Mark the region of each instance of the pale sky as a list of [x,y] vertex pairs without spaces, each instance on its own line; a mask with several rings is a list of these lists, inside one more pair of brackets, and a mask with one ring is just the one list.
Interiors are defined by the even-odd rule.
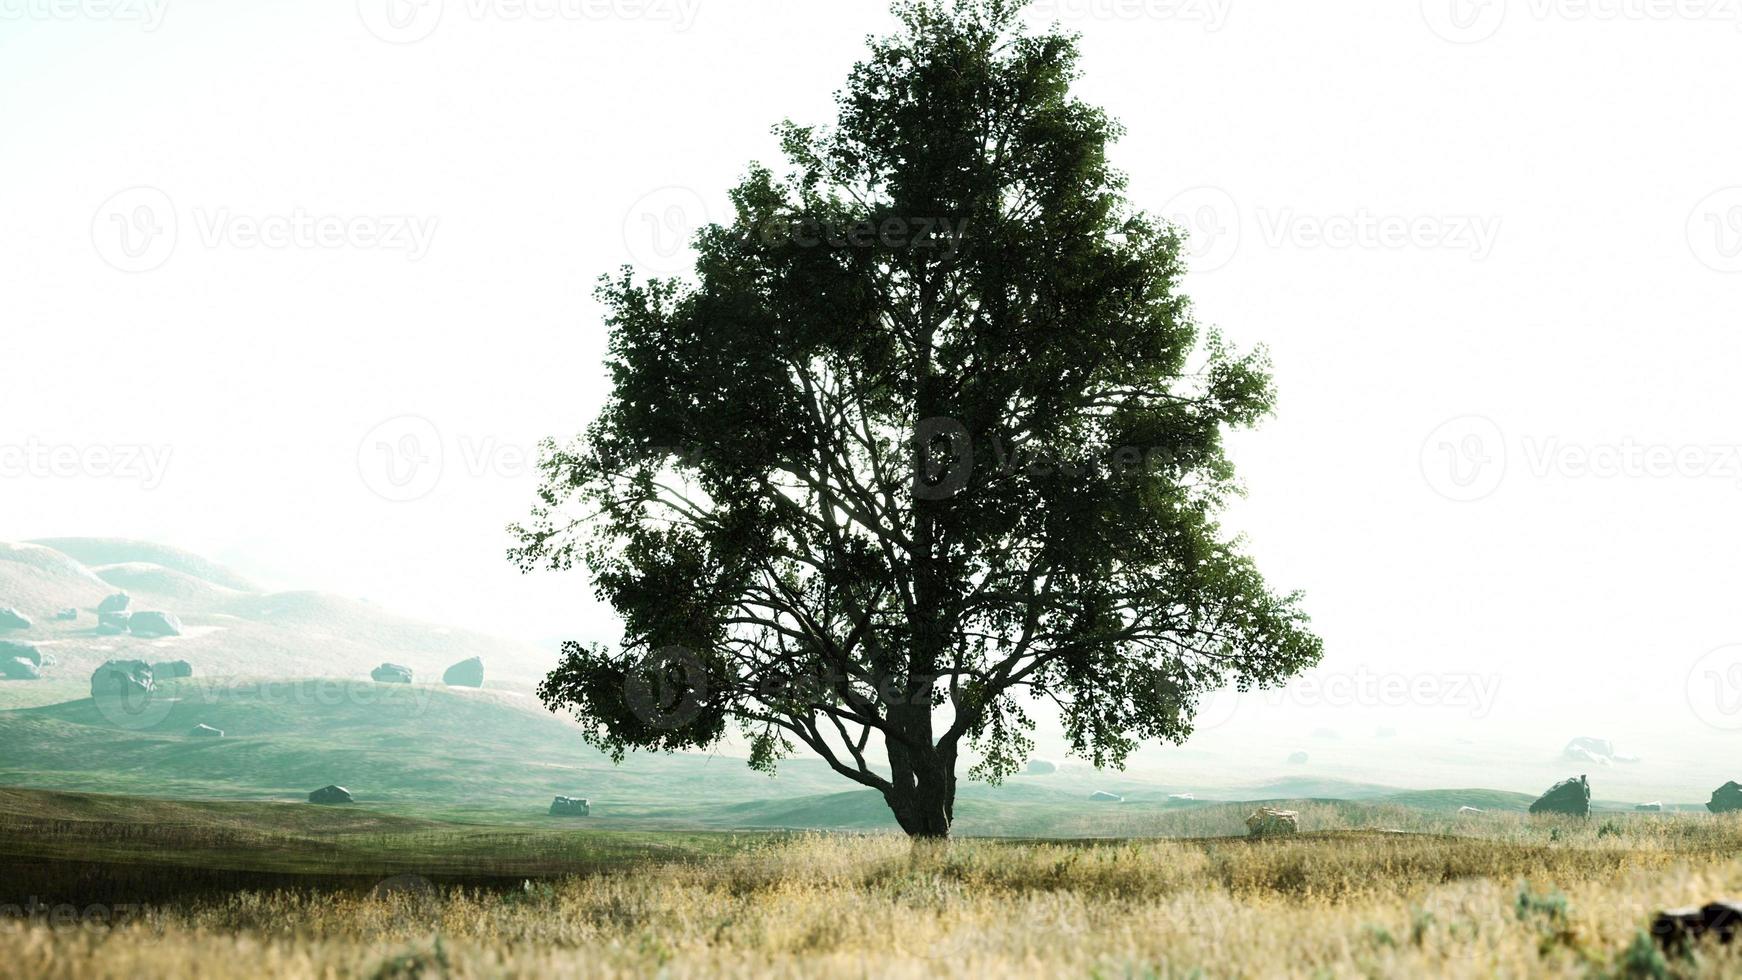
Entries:
[[[831,98],[871,34],[892,24],[882,0],[449,0],[252,4],[204,0],[0,0],[0,539],[110,534],[174,542],[228,562],[272,585],[361,595],[408,614],[530,638],[614,639],[612,618],[590,604],[585,577],[523,579],[504,561],[505,525],[523,515],[536,483],[525,462],[540,437],[578,432],[601,403],[603,332],[591,292],[596,276],[627,262],[660,274],[682,270],[686,228],[727,214],[725,192],[754,160],[774,162],[773,123],[831,121]],[[1734,737],[1742,712],[1741,640],[1742,301],[1742,3],[1503,0],[1300,4],[1283,0],[1062,0],[1042,6],[1085,36],[1083,96],[1108,107],[1130,130],[1115,152],[1138,206],[1179,219],[1198,236],[1189,289],[1201,320],[1272,351],[1281,397],[1277,418],[1235,444],[1250,496],[1229,515],[1276,586],[1303,589],[1329,655],[1315,676],[1348,686],[1414,684],[1399,706],[1374,693],[1327,712],[1322,698],[1286,702],[1314,724],[1347,727],[1353,709],[1453,728],[1550,720],[1553,732],[1642,736],[1667,728]],[[1492,687],[1478,718],[1448,690]]]

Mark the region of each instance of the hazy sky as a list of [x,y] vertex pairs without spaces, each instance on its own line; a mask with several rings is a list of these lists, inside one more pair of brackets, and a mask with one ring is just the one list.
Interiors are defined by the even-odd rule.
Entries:
[[[504,562],[505,524],[523,515],[535,484],[526,462],[540,437],[577,432],[601,402],[603,334],[591,292],[595,277],[624,263],[677,272],[688,227],[726,213],[724,192],[754,159],[773,161],[772,123],[830,121],[831,98],[870,34],[891,25],[881,0],[449,0],[250,4],[204,0],[0,0],[0,538],[116,534],[175,542],[228,561],[271,584],[361,595],[412,614],[531,638],[616,635],[579,576],[524,580]],[[1278,418],[1235,446],[1251,495],[1229,516],[1276,585],[1304,590],[1328,650],[1319,693],[1240,707],[1238,719],[1309,709],[1314,724],[1349,727],[1358,710],[1449,727],[1522,723],[1538,713],[1592,734],[1742,730],[1741,649],[1742,530],[1742,322],[1741,2],[1062,0],[1041,7],[1085,35],[1083,95],[1110,108],[1130,130],[1115,152],[1139,206],[1178,218],[1197,234],[1197,266],[1187,281],[1201,320],[1272,350],[1281,396]]]

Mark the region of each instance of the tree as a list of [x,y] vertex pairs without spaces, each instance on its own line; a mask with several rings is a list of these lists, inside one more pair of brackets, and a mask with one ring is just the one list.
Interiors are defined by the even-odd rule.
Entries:
[[1024,765],[1039,705],[1054,705],[1074,755],[1115,767],[1143,740],[1184,741],[1200,696],[1230,683],[1242,690],[1281,683],[1321,656],[1296,595],[1274,594],[1216,517],[1238,485],[1222,444],[1227,429],[1252,425],[1271,411],[1274,393],[1263,351],[1238,352],[1195,324],[1180,289],[1181,233],[1129,206],[1105,151],[1120,131],[1105,113],[1071,96],[1078,58],[1075,36],[1023,28],[1014,1],[899,2],[899,33],[874,42],[841,94],[835,127],[779,126],[786,172],[754,167],[731,193],[736,219],[697,233],[695,279],[638,281],[630,270],[602,279],[614,392],[600,417],[573,443],[545,443],[539,500],[510,555],[525,569],[584,565],[625,626],[619,650],[571,643],[539,692],[547,707],[571,712],[603,750],[679,750],[713,746],[737,728],[763,772],[803,745],[848,779],[879,791],[909,835],[944,838],[951,828],[959,759],[975,757],[970,775],[995,782]]

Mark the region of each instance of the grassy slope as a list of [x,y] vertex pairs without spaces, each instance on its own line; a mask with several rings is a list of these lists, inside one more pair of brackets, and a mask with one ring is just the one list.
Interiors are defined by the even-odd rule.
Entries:
[[[750,771],[740,759],[636,754],[619,767],[583,741],[575,726],[546,712],[530,697],[504,692],[337,681],[215,682],[198,677],[163,685],[159,696],[138,716],[107,717],[89,698],[0,713],[0,785],[189,798],[301,801],[313,789],[333,782],[350,788],[362,806],[409,814],[503,823],[544,824],[549,800],[556,795],[583,796],[595,802],[592,826],[655,829],[766,829],[893,830],[894,823],[879,795],[845,783],[813,760],[788,760],[775,780]],[[969,835],[1030,837],[1221,836],[1239,834],[1250,802],[1168,801],[1164,789],[1146,790],[1116,804],[1089,801],[1095,773],[1015,778],[999,787],[963,782],[957,809],[957,831]],[[1311,800],[1342,809],[1341,826],[1410,825],[1415,812],[1452,820],[1462,805],[1496,813],[1521,813],[1532,800],[1528,795],[1476,789],[1409,792],[1295,781],[1254,788],[1245,800]],[[225,739],[201,739],[186,734],[198,723],[223,729]]]
[[[328,783],[344,784],[362,803],[389,806],[409,812],[488,816],[492,819],[540,818],[555,794],[594,798],[600,817],[628,816],[678,800],[720,804],[776,797],[792,798],[839,788],[819,765],[796,763],[775,780],[749,771],[739,760],[698,756],[643,756],[620,768],[584,742],[575,726],[546,712],[528,697],[499,692],[352,682],[205,682],[198,678],[164,685],[159,698],[135,718],[106,716],[90,698],[42,707],[0,712],[0,744],[6,745],[0,783],[101,792],[205,797],[295,800]],[[185,734],[199,723],[226,731],[223,739],[197,739]]]

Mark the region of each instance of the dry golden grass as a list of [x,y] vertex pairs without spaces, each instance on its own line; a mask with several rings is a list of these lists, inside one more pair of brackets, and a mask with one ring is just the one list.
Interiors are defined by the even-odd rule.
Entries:
[[808,836],[760,842],[706,863],[642,865],[500,893],[415,889],[391,895],[252,893],[155,910],[123,928],[10,924],[0,930],[0,974],[55,977],[732,976],[969,977],[1416,976],[1742,976],[1742,955],[1713,948],[1687,960],[1661,960],[1640,937],[1656,909],[1742,893],[1742,821],[1694,815],[1552,823],[1495,815],[1464,836],[1333,829],[1292,839],[1042,843],[967,840],[917,847],[895,837]]

